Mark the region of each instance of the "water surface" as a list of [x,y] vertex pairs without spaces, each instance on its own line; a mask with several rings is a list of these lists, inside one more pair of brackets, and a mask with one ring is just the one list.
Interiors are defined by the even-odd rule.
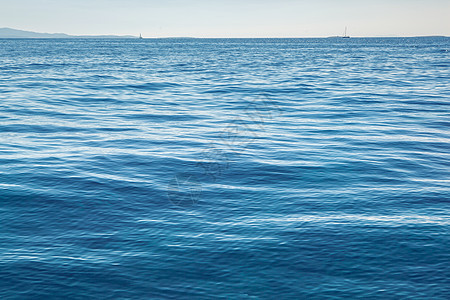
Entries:
[[97,40],[0,40],[0,298],[5,299],[277,299],[346,299],[351,298],[396,299],[448,299],[449,289],[450,115],[450,38],[354,38],[350,39],[223,39]]

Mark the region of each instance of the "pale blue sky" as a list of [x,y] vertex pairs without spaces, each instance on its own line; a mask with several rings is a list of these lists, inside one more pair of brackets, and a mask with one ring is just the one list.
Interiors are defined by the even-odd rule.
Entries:
[[128,34],[137,35],[141,32],[146,37],[186,36],[199,37],[322,37],[342,34],[346,25],[351,36],[387,36],[450,35],[450,0],[378,0],[374,1],[340,0],[277,0],[168,0],[164,1],[142,0],[0,0],[0,27],[5,27],[42,32],[62,32],[70,34]]

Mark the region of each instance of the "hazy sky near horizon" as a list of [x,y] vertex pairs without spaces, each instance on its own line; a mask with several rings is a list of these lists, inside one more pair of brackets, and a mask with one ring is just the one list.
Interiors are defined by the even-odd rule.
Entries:
[[195,37],[323,37],[343,34],[344,28],[348,26],[348,33],[353,36],[387,36],[450,35],[450,0],[335,0],[193,0],[169,0],[163,1],[141,0],[0,0],[0,27],[9,27],[17,29],[51,33],[60,32],[71,34],[126,34],[137,35],[141,33],[146,37],[186,36]]

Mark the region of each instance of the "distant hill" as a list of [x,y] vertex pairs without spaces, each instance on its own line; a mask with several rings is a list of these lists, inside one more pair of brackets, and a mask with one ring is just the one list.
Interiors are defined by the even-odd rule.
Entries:
[[105,35],[96,35],[98,36],[85,35],[79,36],[69,35],[62,33],[40,33],[29,31],[20,30],[9,28],[0,28],[0,38],[56,38],[54,39],[63,38],[136,38],[138,37],[127,35],[128,36]]

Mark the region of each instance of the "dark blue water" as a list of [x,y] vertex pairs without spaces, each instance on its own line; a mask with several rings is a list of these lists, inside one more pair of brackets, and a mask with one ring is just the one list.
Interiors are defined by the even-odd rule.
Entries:
[[0,299],[213,299],[450,299],[450,212],[450,38],[371,39],[276,39],[208,40],[198,39],[136,40],[0,40]]

